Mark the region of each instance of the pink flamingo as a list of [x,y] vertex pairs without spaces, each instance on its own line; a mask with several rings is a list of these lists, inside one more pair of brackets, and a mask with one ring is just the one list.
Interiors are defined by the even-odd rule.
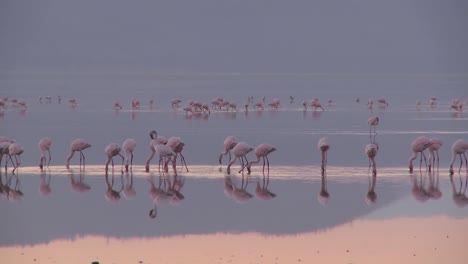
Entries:
[[377,172],[376,171],[376,163],[375,158],[379,149],[378,144],[374,143],[369,143],[371,144],[367,144],[365,148],[365,153],[367,156],[369,160],[369,171],[372,165],[372,167],[373,176],[376,176]]
[[77,104],[77,100],[74,98],[72,98],[68,100],[71,104],[72,106],[76,106]]
[[452,156],[449,171],[450,175],[453,175],[454,172],[453,167],[456,157],[458,154],[460,157],[460,164],[459,173],[460,173],[463,163],[463,161],[462,156],[463,156],[465,160],[465,164],[467,168],[467,173],[468,171],[468,165],[467,158],[465,154],[466,150],[468,150],[468,142],[462,139],[458,139],[458,140],[454,142],[451,148],[452,154]]
[[140,101],[138,99],[134,98],[132,98],[131,105],[131,107],[135,109],[139,109],[140,107]]
[[[150,162],[153,158],[156,152],[156,146],[159,145],[164,145],[167,143],[167,139],[165,137],[161,136],[157,136],[156,140],[152,139],[151,140],[149,145],[151,153],[146,163],[145,169],[147,173],[148,171],[149,173],[149,164]],[[150,135],[151,137],[151,134]]]
[[316,108],[320,108],[323,112],[324,110],[324,109],[321,105],[318,99],[316,98],[312,100],[311,105],[314,109],[315,112],[318,109]]
[[182,167],[185,165],[187,173],[188,172],[189,172],[185,159],[182,153],[183,147],[184,149],[185,144],[180,137],[172,137],[168,139],[167,144],[174,152],[176,154],[174,158],[174,163],[176,163],[177,156],[180,155],[181,159]]
[[264,110],[264,107],[262,102],[258,102],[254,104],[254,108],[257,108],[259,110]]
[[114,104],[114,109],[117,110],[121,110],[123,108],[119,102],[117,101],[115,101]]
[[157,133],[154,129],[150,132],[150,136],[153,141],[154,141],[153,145],[155,145],[155,149],[159,156],[159,171],[164,158],[166,161],[164,165],[164,171],[166,171],[167,173],[168,167],[167,169],[169,161],[171,161],[173,166],[174,174],[177,175],[174,158],[175,160],[176,154],[168,145],[157,144],[157,137],[158,139]]
[[413,153],[412,155],[409,159],[409,172],[412,173],[413,171],[413,161],[417,158],[417,154],[421,152],[420,166],[421,170],[422,162],[423,157],[427,166],[426,158],[424,154],[424,150],[425,150],[432,145],[432,143],[427,137],[423,136],[420,136],[411,142],[410,146]]
[[133,162],[133,154],[135,150],[136,146],[136,142],[135,139],[131,138],[128,138],[123,142],[122,147],[125,153],[125,168],[126,172],[128,172],[129,164],[129,159],[130,161],[130,167],[132,170]]
[[[4,142],[0,142],[0,165],[1,167],[1,162],[3,158],[3,155],[9,155],[9,147],[12,143],[13,142],[5,141]],[[5,171],[7,170],[8,160],[8,156],[5,160]]]
[[219,155],[219,163],[221,166],[223,156],[227,155],[228,153],[229,157],[229,160],[231,160],[231,151],[238,142],[237,138],[233,136],[227,136],[223,143],[224,147],[224,151]]
[[276,149],[273,145],[267,143],[263,143],[254,148],[254,152],[257,158],[255,161],[252,161],[244,166],[241,170],[243,170],[245,166],[246,167],[249,174],[251,172],[251,168],[252,164],[256,164],[260,162],[260,158],[262,158],[263,162],[263,169],[262,171],[264,175],[265,173],[265,162],[266,160],[267,168],[267,173],[269,176],[269,162],[268,155],[273,152],[277,150]]
[[41,152],[41,157],[39,166],[41,170],[42,168],[43,170],[43,165],[46,160],[46,152],[47,152],[49,156],[49,160],[47,163],[47,167],[49,166],[51,159],[50,149],[52,144],[52,140],[48,137],[44,137],[39,141],[38,145]]
[[371,134],[372,128],[373,126],[374,128],[374,133],[376,133],[376,127],[379,123],[379,118],[377,116],[373,116],[368,119],[368,123],[370,126],[369,134]]
[[92,144],[87,143],[89,142],[82,138],[78,138],[74,140],[73,140],[71,144],[70,145],[70,151],[69,155],[67,159],[66,166],[67,170],[69,167],[69,163],[75,152],[76,151],[80,152],[80,169],[83,162],[83,169],[85,165],[85,157],[82,151],[92,146],[90,145]]
[[[15,142],[16,143],[11,143],[9,146],[9,156],[12,163],[14,167],[13,171],[12,171],[14,175],[15,170],[19,167],[20,163],[20,156],[24,151],[23,147],[19,144]],[[15,159],[16,163],[13,162],[12,157],[13,156],[15,156]]]
[[[428,147],[429,155],[430,153],[429,160],[429,171],[431,171],[431,166],[435,166],[435,162],[437,159],[437,166],[438,168],[439,160],[439,156],[438,151],[440,147],[441,147],[443,142],[440,139],[436,138],[432,138],[429,140],[433,143]],[[435,153],[437,155],[434,155],[434,151]]]
[[378,103],[382,104],[380,105],[385,105],[387,108],[389,104],[388,105],[388,101],[384,98],[380,98],[379,100],[378,98]]
[[[234,155],[234,157],[230,162],[227,167],[227,174],[230,174],[230,168],[233,163],[238,159],[239,159],[242,168],[246,164],[248,164],[248,159],[247,161],[246,155],[251,152],[254,148],[249,145],[245,142],[239,142],[233,147],[232,151]],[[239,172],[243,171],[241,169]],[[244,164],[244,160],[245,158],[245,162]]]
[[112,171],[114,168],[114,164],[113,157],[118,155],[119,156],[122,158],[122,164],[121,171],[123,174],[123,168],[124,158],[120,153],[121,149],[119,145],[115,143],[111,143],[106,146],[105,151],[107,158],[105,165],[105,170],[107,173],[109,163],[112,162]]
[[319,139],[318,144],[318,148],[321,152],[322,156],[321,168],[323,172],[324,171],[326,170],[327,158],[328,154],[327,154],[330,147],[327,137],[323,137]]
[[175,98],[170,100],[171,106],[173,108],[179,108],[179,103],[182,101],[179,99]]

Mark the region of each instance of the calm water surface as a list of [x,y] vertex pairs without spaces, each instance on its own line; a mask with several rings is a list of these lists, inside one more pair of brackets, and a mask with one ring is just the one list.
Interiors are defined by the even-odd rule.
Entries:
[[[467,218],[466,171],[449,178],[450,146],[456,139],[468,137],[468,123],[464,113],[455,113],[449,109],[450,100],[456,97],[465,98],[467,80],[463,78],[419,77],[258,77],[239,77],[173,76],[161,78],[141,76],[111,78],[107,76],[2,76],[0,95],[25,100],[29,106],[26,110],[10,107],[0,114],[0,135],[15,138],[25,148],[18,174],[2,171],[2,183],[11,190],[1,198],[0,249],[10,262],[61,263],[61,252],[71,252],[74,247],[94,244],[100,250],[84,249],[74,263],[89,263],[94,260],[124,263],[187,263],[191,260],[212,263],[289,263],[315,260],[338,263],[369,263],[373,260],[386,260],[384,251],[393,240],[397,244],[390,251],[421,263],[435,263],[448,259],[457,264],[467,257],[457,242],[468,232]],[[226,159],[221,167],[217,163],[223,140],[230,134],[254,146],[267,141],[278,149],[270,155],[270,174],[263,176],[260,166],[254,167],[252,174],[225,173]],[[166,137],[181,136],[185,143],[184,153],[190,172],[179,169],[179,175],[160,173],[154,158],[149,174],[142,167],[149,154],[149,132],[153,128]],[[410,142],[419,135],[442,138],[439,169],[433,172],[415,170],[414,175],[407,172]],[[121,174],[118,165],[113,173],[104,173],[105,147],[110,142],[122,143],[129,136],[137,140],[133,172]],[[235,101],[241,111],[186,115],[183,111],[170,109],[169,100],[174,97],[198,100],[208,103],[217,96]],[[85,152],[87,165],[84,171],[78,168],[78,155],[73,158],[71,171],[64,167],[71,139],[85,137],[93,146]],[[254,96],[254,100],[280,98],[282,106],[279,110],[256,111],[251,108],[247,114],[241,109],[248,95]],[[42,172],[37,167],[41,155],[36,143],[45,135],[53,139],[51,168]],[[368,174],[368,160],[363,150],[370,140],[378,141],[377,178]],[[330,146],[327,172],[322,176],[317,141],[322,136],[329,136]],[[147,243],[165,250],[164,240],[186,253],[172,258],[142,250]],[[303,111],[301,103],[319,97],[326,110],[322,112]],[[371,111],[365,105],[368,97],[386,97],[391,104],[387,109],[375,105]],[[367,118],[377,114],[381,120],[375,137],[369,138]],[[362,237],[377,242],[369,245],[367,254],[356,247]],[[117,257],[121,242],[126,242],[127,250],[139,253]],[[139,98],[143,105],[138,111],[129,108],[131,97]],[[417,245],[426,243],[427,247],[417,246],[415,253],[403,245],[412,238]],[[405,96],[394,94],[390,88],[396,85],[408,88]],[[197,241],[205,241],[208,247],[219,248],[212,251],[196,250]],[[429,96],[438,96],[438,108],[430,109],[427,104]],[[281,244],[298,257],[284,256],[276,249]],[[373,94],[374,85],[388,88],[386,94]],[[125,106],[118,112],[111,108],[116,99]],[[39,102],[37,97],[54,96],[51,103]],[[169,197],[157,196],[159,190],[178,194]],[[72,96],[79,101],[73,109],[67,101]],[[336,248],[326,248],[320,241],[336,244]],[[157,101],[153,109],[147,105],[150,97]],[[155,220],[149,217],[150,209],[158,211]],[[251,240],[261,244],[244,249]],[[416,99],[422,100],[423,106],[416,108]],[[329,97],[335,101],[330,107],[326,104]],[[302,248],[305,240],[312,248]],[[64,99],[57,103],[57,94]],[[240,167],[235,163],[233,172]],[[232,253],[224,252],[231,247]]]

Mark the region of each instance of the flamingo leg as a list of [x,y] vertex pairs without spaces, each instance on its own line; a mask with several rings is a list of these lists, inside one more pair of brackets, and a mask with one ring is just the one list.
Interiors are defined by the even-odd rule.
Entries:
[[264,157],[266,158],[267,164],[267,168],[268,174],[267,174],[269,177],[270,170],[269,169],[270,167],[269,160],[268,156]]
[[119,155],[122,159],[121,171],[123,174],[124,170],[123,172],[124,161],[124,158],[120,153]]
[[186,171],[189,172],[185,159],[185,158],[182,154],[181,152],[180,154],[181,158],[182,168],[185,164]]
[[51,160],[51,154],[49,149],[47,150],[49,155],[49,159],[47,165],[47,167],[49,167]]

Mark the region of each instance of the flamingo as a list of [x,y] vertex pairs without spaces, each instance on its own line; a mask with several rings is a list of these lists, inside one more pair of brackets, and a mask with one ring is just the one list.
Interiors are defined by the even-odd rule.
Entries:
[[373,176],[376,176],[377,172],[376,171],[376,163],[375,158],[379,149],[378,144],[374,143],[369,143],[371,144],[367,144],[365,148],[365,153],[367,156],[369,160],[369,171],[372,165],[372,167]]
[[121,110],[123,108],[119,102],[117,101],[115,101],[114,104],[114,109],[117,110]]
[[321,167],[322,171],[325,171],[327,162],[327,154],[330,147],[327,137],[323,137],[319,139],[318,144],[318,149],[321,151],[322,157]]
[[115,143],[111,143],[106,146],[105,151],[107,158],[105,165],[105,170],[107,173],[109,163],[112,162],[112,171],[114,168],[113,156],[120,156],[122,159],[122,164],[121,171],[123,174],[123,168],[124,158],[120,153],[121,149],[119,145]]
[[237,138],[233,136],[227,136],[223,143],[224,147],[224,151],[219,155],[219,163],[221,166],[223,156],[227,155],[228,153],[229,157],[229,160],[231,160],[231,151],[238,142]]
[[450,175],[453,175],[454,172],[453,167],[456,157],[458,154],[460,157],[460,164],[459,173],[460,173],[463,163],[462,155],[464,157],[465,161],[465,165],[467,168],[467,173],[468,171],[468,167],[467,158],[465,154],[466,150],[468,150],[468,142],[462,139],[458,139],[458,140],[454,142],[451,148],[452,154],[452,156],[449,171]]
[[320,108],[323,112],[324,110],[324,109],[319,101],[320,100],[316,98],[314,99],[313,99],[311,103],[311,107],[315,108],[314,109],[315,112],[318,109],[316,108]]
[[368,119],[368,123],[370,126],[369,134],[371,134],[372,128],[373,126],[374,128],[374,133],[376,133],[376,127],[379,123],[379,118],[377,116],[373,116]]
[[177,108],[179,107],[179,103],[182,101],[179,99],[175,98],[171,100],[170,99],[171,107],[173,108]]
[[153,143],[155,151],[158,153],[159,157],[159,171],[162,163],[163,163],[163,159],[167,159],[164,165],[164,170],[167,171],[168,162],[171,161],[173,166],[174,174],[178,174],[176,172],[175,164],[174,160],[176,156],[176,154],[169,146],[157,143],[157,137],[158,139],[157,132],[153,129],[150,133],[151,140],[152,138],[154,142],[155,143]]
[[[438,151],[441,146],[442,146],[442,142],[440,139],[436,138],[431,138],[430,141],[432,142],[431,146],[429,146],[428,150],[430,155],[429,158],[429,171],[431,171],[431,166],[435,166],[435,162],[437,159],[437,167],[439,163],[439,156]],[[434,151],[435,153],[437,155],[434,155]]]
[[74,140],[73,140],[71,144],[70,145],[70,151],[66,164],[66,168],[69,169],[69,163],[75,152],[76,151],[80,152],[80,169],[83,162],[83,168],[85,165],[85,157],[82,151],[92,146],[88,142],[88,141],[82,138],[78,138]]
[[241,164],[241,167],[244,167],[245,163],[244,162],[244,158],[247,164],[248,162],[248,161],[246,157],[247,154],[251,152],[254,148],[249,145],[245,142],[239,142],[233,147],[232,151],[234,155],[234,158],[232,159],[227,167],[227,174],[230,174],[230,168],[232,164],[233,164],[238,158]]
[[43,170],[43,165],[46,160],[46,150],[49,156],[49,160],[47,163],[47,167],[49,166],[51,159],[50,149],[52,144],[52,140],[48,137],[44,137],[39,141],[38,145],[41,152],[41,157],[39,166],[41,170],[42,168]]
[[132,169],[133,161],[133,153],[136,147],[136,143],[135,139],[131,138],[128,138],[123,142],[122,147],[125,153],[125,171],[128,172],[129,164],[129,155],[130,157],[130,169]]
[[183,167],[185,163],[186,171],[189,172],[185,159],[182,153],[183,148],[185,145],[185,144],[180,137],[172,137],[167,140],[167,144],[174,152],[176,154],[174,158],[174,165],[176,162],[177,156],[180,155],[181,159],[182,167]]
[[[24,151],[23,147],[18,143],[14,142],[16,143],[11,143],[8,148],[9,148],[9,156],[12,163],[14,167],[13,171],[13,175],[15,171],[19,166],[21,162],[20,161],[20,156]],[[13,156],[15,156],[15,159],[16,163],[13,162],[12,157]]]
[[[3,155],[9,155],[9,146],[13,143],[6,141],[4,142],[0,142],[0,165],[1,167],[1,162],[3,158]],[[5,161],[5,171],[7,170],[8,158],[8,156]]]
[[427,166],[426,158],[423,151],[432,145],[432,143],[427,137],[423,136],[420,136],[411,142],[410,146],[413,153],[411,157],[409,159],[409,172],[412,173],[413,171],[413,160],[417,159],[417,154],[421,152],[420,167],[421,168],[423,156],[426,164]]
[[384,105],[387,107],[389,106],[387,105],[389,105],[387,100],[385,98],[381,98],[377,100],[379,104]]
[[164,145],[167,143],[167,139],[165,137],[161,136],[157,136],[156,140],[155,142],[152,138],[149,145],[151,153],[146,163],[145,169],[147,173],[148,171],[149,173],[149,164],[150,162],[153,158],[156,152],[156,146],[160,144],[163,145]]
[[254,152],[258,160],[252,161],[244,166],[241,170],[243,170],[246,166],[249,174],[250,173],[252,164],[255,164],[260,162],[260,158],[264,159],[263,160],[263,174],[265,174],[265,162],[266,160],[268,176],[269,174],[269,162],[268,155],[276,150],[276,148],[272,145],[267,143],[263,143],[254,148]]

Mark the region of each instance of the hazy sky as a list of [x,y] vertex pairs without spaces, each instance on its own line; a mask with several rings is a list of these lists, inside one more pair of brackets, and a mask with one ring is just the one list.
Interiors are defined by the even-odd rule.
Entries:
[[264,73],[468,73],[468,0],[398,0],[290,1],[214,0],[180,1],[75,0],[9,1],[0,1],[0,71],[126,71]]

